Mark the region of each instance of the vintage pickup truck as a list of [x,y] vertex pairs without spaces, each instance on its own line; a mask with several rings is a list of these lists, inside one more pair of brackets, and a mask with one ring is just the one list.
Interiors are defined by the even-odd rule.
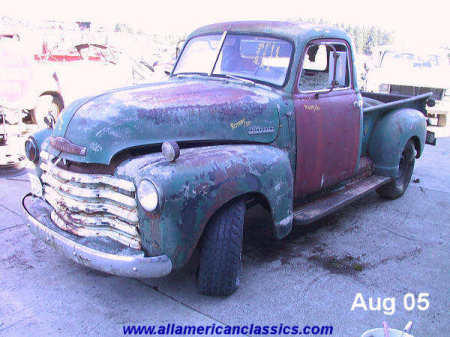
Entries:
[[214,24],[197,29],[187,39],[167,81],[118,89],[93,97],[81,99],[66,107],[54,126],[34,134],[26,143],[27,158],[36,164],[34,174],[30,175],[31,193],[24,197],[23,206],[33,233],[71,259],[83,265],[112,274],[140,278],[159,278],[185,266],[196,248],[200,251],[197,285],[201,293],[211,295],[229,295],[237,289],[240,277],[244,215],[248,207],[259,204],[266,208],[271,217],[274,236],[280,240],[289,234],[294,225],[309,224],[373,190],[383,197],[393,199],[401,196],[408,186],[416,159],[422,155],[426,141],[426,104],[432,93],[408,98],[391,95],[360,92],[356,80],[352,42],[344,32],[329,28],[271,21],[267,22],[237,22]]

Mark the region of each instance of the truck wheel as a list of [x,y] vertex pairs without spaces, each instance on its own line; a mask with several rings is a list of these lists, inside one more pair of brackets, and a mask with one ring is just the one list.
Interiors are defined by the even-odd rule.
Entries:
[[445,114],[440,114],[438,115],[437,126],[441,127],[445,127],[447,122],[447,115]]
[[225,207],[221,210],[211,219],[206,228],[202,240],[200,256],[200,263],[197,278],[197,286],[200,293],[211,296],[226,296],[230,295],[238,288],[242,266],[242,254],[243,226],[246,207],[243,200],[238,200]]
[[416,152],[413,140],[409,140],[406,145],[402,153],[399,165],[399,176],[389,183],[377,189],[377,192],[381,197],[389,199],[396,199],[404,194],[408,186],[411,179],[412,173],[414,168]]
[[46,116],[50,115],[56,120],[60,113],[62,109],[62,105],[59,99],[52,95],[43,95],[39,97],[36,106],[32,111],[31,114],[32,121],[40,127],[46,127],[44,120]]

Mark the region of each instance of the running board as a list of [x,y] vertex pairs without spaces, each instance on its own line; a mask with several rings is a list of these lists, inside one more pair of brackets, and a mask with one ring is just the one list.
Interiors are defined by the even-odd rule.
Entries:
[[323,217],[332,213],[345,206],[362,197],[368,193],[391,181],[392,178],[374,175],[346,186],[344,188],[308,203],[302,205],[294,210],[294,225],[305,225],[316,221]]

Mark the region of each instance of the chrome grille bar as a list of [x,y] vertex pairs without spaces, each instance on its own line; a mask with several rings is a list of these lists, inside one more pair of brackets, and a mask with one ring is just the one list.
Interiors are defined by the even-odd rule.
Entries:
[[51,216],[52,221],[60,228],[66,231],[71,232],[79,236],[85,237],[100,236],[105,236],[117,241],[132,248],[139,249],[141,248],[140,240],[137,238],[118,231],[115,231],[107,227],[85,227],[87,226],[80,227],[75,225],[71,223],[69,219],[65,219],[54,211],[52,211]]
[[136,225],[138,222],[138,217],[136,209],[131,210],[108,204],[104,204],[96,202],[89,202],[77,200],[73,198],[69,195],[58,192],[49,186],[45,186],[45,199],[51,204],[53,208],[58,209],[61,207],[67,209],[73,213],[81,212],[94,215],[99,213],[110,214],[113,216],[121,218],[126,221]]
[[46,200],[54,209],[51,215],[52,221],[60,228],[82,237],[102,236],[110,238],[130,247],[137,249],[141,249],[141,241],[138,228],[139,222],[134,182],[107,175],[77,173],[58,167],[52,163],[52,157],[45,150],[41,154],[42,162],[40,166],[43,172],[41,178],[43,185],[43,195]]
[[[126,191],[132,192],[136,191],[134,184],[130,181],[123,179],[116,178],[111,176],[94,174],[83,174],[67,171],[60,168],[52,164],[48,164],[48,159],[46,159],[47,163],[45,162],[41,163],[41,168],[45,171],[50,172],[55,175],[65,180],[70,181],[68,180],[78,183],[89,183],[98,184],[100,183],[122,189]],[[41,153],[42,158],[49,158],[49,155],[42,155],[45,152]]]
[[102,188],[90,188],[80,187],[75,184],[71,184],[70,180],[62,181],[47,173],[43,173],[41,177],[42,181],[50,185],[55,189],[68,193],[74,196],[86,198],[100,198],[107,199],[121,203],[127,206],[132,208],[136,208],[137,204],[135,199],[120,193],[110,190]]

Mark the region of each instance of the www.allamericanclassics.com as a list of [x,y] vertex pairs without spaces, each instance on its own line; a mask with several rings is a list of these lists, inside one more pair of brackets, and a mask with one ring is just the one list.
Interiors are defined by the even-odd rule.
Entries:
[[260,325],[256,324],[240,325],[218,325],[214,324],[208,325],[186,325],[171,323],[164,325],[123,325],[123,335],[149,335],[172,336],[181,335],[179,336],[204,335],[226,335],[230,336],[243,335],[270,335],[274,336],[299,335],[305,335],[328,336],[333,334],[333,326],[329,325],[303,325],[305,326],[280,324],[276,325]]

